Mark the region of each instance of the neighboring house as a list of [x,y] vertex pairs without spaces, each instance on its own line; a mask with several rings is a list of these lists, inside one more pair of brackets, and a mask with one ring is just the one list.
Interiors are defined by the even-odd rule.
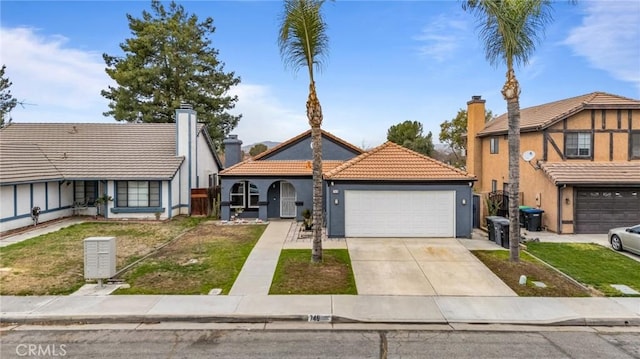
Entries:
[[[196,113],[189,106],[176,110],[176,123],[159,124],[151,123],[132,124],[74,123],[13,123],[0,130],[0,219],[1,231],[32,225],[31,209],[36,206],[41,208],[40,222],[73,215],[96,215],[98,211],[107,218],[147,219],[164,218],[191,213],[191,190],[197,188],[209,188],[217,183],[217,174],[222,167],[215,153],[215,149],[204,125],[196,123]],[[112,200],[102,205],[98,199],[106,196]]]
[[[470,237],[472,228],[472,188],[474,177],[464,172],[390,142],[366,152],[327,132],[322,131],[324,187],[324,202],[327,236],[335,237]],[[301,214],[304,209],[312,209],[312,155],[310,130],[299,135],[251,159],[235,164],[232,159],[238,160],[241,142],[235,136],[225,141],[226,155],[228,168],[220,173],[222,204],[222,219],[229,219],[237,212],[241,217],[262,219],[289,218],[302,219]]]
[[[606,233],[610,228],[640,223],[640,101],[606,93],[595,92],[584,95],[537,106],[521,109],[521,152],[533,151],[536,157],[528,163],[520,156],[520,179],[521,205],[543,209],[542,225],[550,230],[559,233]],[[508,190],[508,158],[507,113],[485,123],[485,101],[475,95],[468,103],[467,170],[477,176],[476,192],[484,193]]]

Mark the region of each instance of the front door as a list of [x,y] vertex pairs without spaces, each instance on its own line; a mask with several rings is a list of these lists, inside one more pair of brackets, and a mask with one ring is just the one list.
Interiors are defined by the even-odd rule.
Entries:
[[283,218],[295,218],[297,213],[296,204],[296,192],[294,186],[290,183],[282,181],[280,184],[280,216]]

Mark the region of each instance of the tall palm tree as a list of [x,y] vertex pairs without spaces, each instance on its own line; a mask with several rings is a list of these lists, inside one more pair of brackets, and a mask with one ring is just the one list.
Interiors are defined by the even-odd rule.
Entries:
[[501,92],[507,103],[509,162],[509,206],[508,211],[510,219],[509,233],[510,261],[519,261],[519,243],[520,235],[519,212],[519,189],[520,173],[519,169],[520,137],[520,111],[519,98],[521,89],[515,75],[514,62],[518,64],[526,64],[533,53],[543,34],[545,27],[551,20],[551,0],[468,0],[463,2],[463,9],[471,11],[477,18],[480,30],[480,36],[485,46],[486,59],[494,66],[503,61],[507,65],[506,80]]
[[313,209],[312,213],[313,229],[312,261],[317,263],[322,261],[322,227],[323,223],[322,192],[322,143],[321,126],[323,118],[321,106],[316,91],[314,76],[314,69],[320,70],[322,64],[328,52],[328,38],[326,34],[327,26],[320,10],[325,0],[285,0],[283,13],[280,26],[278,41],[281,56],[285,64],[296,71],[303,67],[307,67],[309,78],[309,93],[306,105],[307,116],[311,131],[313,154]]

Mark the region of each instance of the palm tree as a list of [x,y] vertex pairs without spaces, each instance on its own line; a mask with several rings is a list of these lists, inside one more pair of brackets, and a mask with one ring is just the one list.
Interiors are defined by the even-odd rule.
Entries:
[[471,11],[477,18],[480,30],[480,36],[485,46],[486,59],[494,66],[503,61],[507,65],[506,80],[501,92],[507,103],[509,162],[509,206],[508,211],[510,219],[509,233],[510,261],[519,261],[519,243],[520,235],[519,212],[519,193],[520,113],[519,97],[521,90],[514,71],[514,62],[518,64],[526,64],[533,53],[543,34],[545,26],[552,20],[551,13],[551,1],[547,0],[468,0],[463,2],[463,9]]
[[327,27],[320,10],[325,0],[285,0],[283,13],[280,26],[278,41],[281,56],[285,64],[296,71],[304,67],[308,68],[309,82],[309,93],[306,105],[307,117],[310,125],[313,150],[313,220],[313,236],[312,261],[317,263],[322,261],[322,220],[323,216],[322,199],[322,141],[321,126],[323,118],[321,106],[317,96],[314,77],[314,69],[320,70],[322,64],[328,52],[328,38],[326,34]]

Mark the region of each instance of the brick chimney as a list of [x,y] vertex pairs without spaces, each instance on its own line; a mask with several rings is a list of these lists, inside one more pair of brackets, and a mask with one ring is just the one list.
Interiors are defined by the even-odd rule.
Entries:
[[483,188],[481,172],[482,166],[482,146],[481,139],[477,137],[478,132],[484,128],[485,124],[485,100],[481,99],[481,96],[472,96],[471,100],[467,102],[467,138],[466,161],[466,170],[471,174],[476,176],[478,180],[475,185],[479,191]]
[[226,169],[242,161],[242,148],[241,150],[242,141],[238,139],[238,136],[234,134],[230,134],[228,137],[223,140],[224,147],[225,167]]

